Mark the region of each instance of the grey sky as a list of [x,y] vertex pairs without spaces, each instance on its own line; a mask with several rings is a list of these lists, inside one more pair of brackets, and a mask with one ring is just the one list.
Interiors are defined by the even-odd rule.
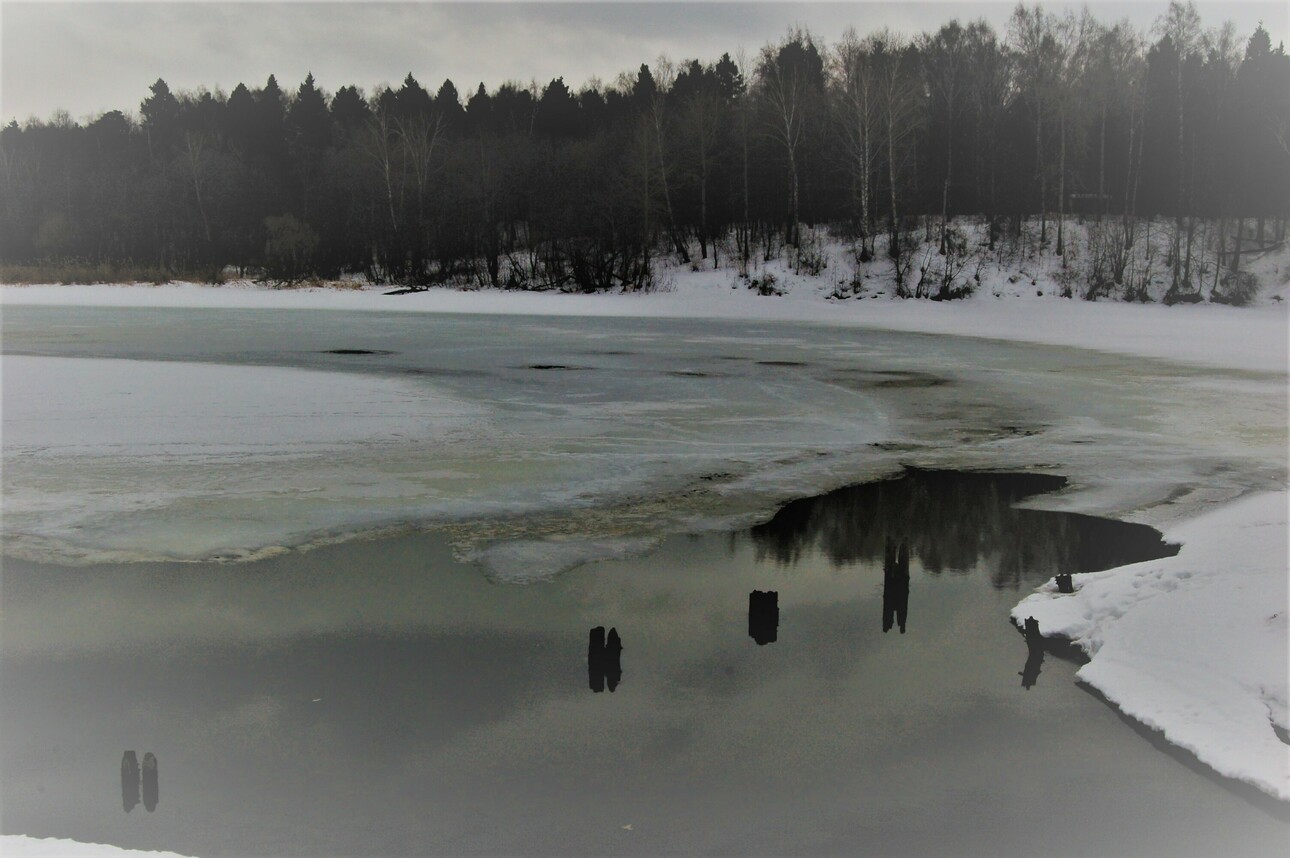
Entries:
[[[509,79],[544,83],[557,75],[576,88],[593,76],[607,81],[661,55],[710,61],[744,47],[750,56],[797,24],[830,44],[851,24],[862,34],[886,26],[911,34],[935,28],[954,17],[987,19],[1002,33],[1014,2],[871,2],[471,3],[239,2],[6,2],[0,3],[0,118],[47,118],[61,108],[79,120],[114,108],[133,113],[159,76],[174,90],[232,88],[240,81],[257,87],[273,72],[285,90],[293,90],[310,70],[326,91],[353,83],[370,92],[381,83],[398,84],[410,70],[424,86],[436,88],[448,76],[464,95],[483,81],[490,89]],[[1244,39],[1262,19],[1276,42],[1288,39],[1290,13],[1285,2],[1201,2],[1197,4],[1207,28],[1231,18]],[[1168,4],[1091,0],[1090,8],[1103,21],[1125,17],[1147,30]],[[1078,4],[1049,3],[1046,8],[1059,12]]]

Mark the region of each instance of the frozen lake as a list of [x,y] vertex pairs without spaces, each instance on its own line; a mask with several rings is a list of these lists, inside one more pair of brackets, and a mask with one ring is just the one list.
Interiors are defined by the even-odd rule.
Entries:
[[666,534],[749,524],[785,500],[898,471],[901,466],[1048,468],[1071,477],[1077,491],[1046,503],[1107,513],[1130,513],[1172,497],[1173,507],[1146,514],[1167,517],[1188,509],[1188,493],[1203,484],[1208,498],[1279,485],[1285,470],[1285,393],[1280,376],[1182,368],[1138,358],[940,336],[836,329],[815,325],[633,319],[568,319],[325,311],[38,307],[10,306],[4,311],[4,532],[8,554],[54,561],[235,559],[429,523],[461,522],[453,537],[462,556],[481,559],[496,577],[542,577],[584,560],[637,551]]
[[[1166,552],[1151,531],[1039,510],[1112,514],[1163,524],[1207,502],[1285,485],[1285,393],[1282,377],[973,339],[748,322],[450,316],[319,311],[6,307],[4,317],[3,830],[205,855],[718,852],[928,854],[1280,854],[1290,830],[1285,808],[1171,750],[1072,680],[1077,664],[1050,650],[1036,653],[1007,621],[1010,607],[1054,572],[1098,569]],[[127,748],[160,759],[161,805],[123,814],[116,771]],[[623,635],[622,680],[612,694],[588,689],[587,630],[604,625]],[[776,640],[760,647],[749,635],[749,593],[778,593]],[[1043,472],[1025,482],[918,473],[860,489],[838,488],[901,473],[903,467]],[[908,630],[881,631],[892,594],[906,588]],[[908,579],[884,570],[887,542],[909,544]]]

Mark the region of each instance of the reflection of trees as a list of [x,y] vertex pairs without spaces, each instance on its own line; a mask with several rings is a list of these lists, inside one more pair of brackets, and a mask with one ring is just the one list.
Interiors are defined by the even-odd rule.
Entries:
[[1015,588],[1025,581],[1041,580],[1061,572],[1088,572],[1176,553],[1177,547],[1166,545],[1153,528],[1094,517],[1014,508],[1016,501],[1065,486],[1064,477],[1036,474],[971,473],[910,470],[899,478],[839,489],[821,496],[789,502],[768,522],[749,531],[759,559],[772,558],[783,565],[795,565],[806,551],[820,551],[837,567],[862,561],[881,562],[888,540],[908,541],[911,553],[930,574],[965,573],[979,565],[988,565],[993,586]]

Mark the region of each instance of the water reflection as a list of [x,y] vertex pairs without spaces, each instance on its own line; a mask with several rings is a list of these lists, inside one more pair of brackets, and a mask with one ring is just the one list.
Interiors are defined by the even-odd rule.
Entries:
[[140,770],[136,752],[130,750],[124,752],[121,764],[121,787],[123,810],[128,813],[140,803]]
[[1022,686],[1027,690],[1036,685],[1044,658],[1043,638],[1040,632],[1038,622],[1033,616],[1026,620],[1023,633],[1027,642],[1028,654],[1027,660],[1020,675],[1022,679]]
[[905,634],[908,609],[909,585],[909,554],[908,543],[902,541],[897,549],[895,542],[888,541],[884,552],[883,633],[888,632],[893,627],[893,622],[899,625],[900,633]]
[[144,755],[142,770],[142,797],[145,808],[148,812],[153,812],[157,807],[159,800],[159,786],[157,760],[153,753],[149,752]]
[[907,540],[910,554],[931,574],[965,573],[982,563],[988,564],[991,583],[998,588],[1015,588],[1063,573],[1082,573],[1177,554],[1178,546],[1165,543],[1154,528],[1083,515],[1014,508],[1017,501],[1066,486],[1065,477],[1037,474],[969,473],[910,469],[898,478],[843,488],[823,495],[789,502],[771,520],[749,531],[759,559],[772,559],[783,565],[795,565],[807,552],[820,551],[836,566],[884,560],[888,541]]
[[141,770],[136,751],[128,750],[124,752],[121,764],[121,789],[123,810],[128,813],[140,803],[142,788],[142,802],[148,812],[154,812],[159,802],[159,785],[157,760],[154,754],[150,752],[145,753]]
[[779,615],[778,606],[778,592],[754,590],[749,594],[748,633],[759,646],[776,641]]
[[614,692],[622,678],[621,657],[622,647],[621,640],[615,628],[611,628],[607,636],[603,625],[589,630],[588,663],[589,687],[593,692],[602,693],[607,687],[609,692]]

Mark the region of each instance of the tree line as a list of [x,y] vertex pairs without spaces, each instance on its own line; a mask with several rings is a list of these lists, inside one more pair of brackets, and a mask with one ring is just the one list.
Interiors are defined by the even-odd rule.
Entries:
[[271,76],[261,87],[175,93],[159,78],[134,116],[115,109],[81,125],[64,114],[0,128],[0,264],[33,266],[88,265],[216,280],[230,267],[279,282],[355,275],[416,288],[439,283],[593,291],[649,288],[661,255],[692,266],[749,265],[787,253],[803,261],[803,227],[825,226],[853,242],[860,261],[890,257],[899,293],[909,294],[910,248],[929,239],[941,256],[961,253],[960,219],[980,218],[990,247],[1037,221],[1041,252],[1065,255],[1070,217],[1095,219],[1107,238],[1088,291],[1124,289],[1127,258],[1145,219],[1172,221],[1168,267],[1171,295],[1199,294],[1198,243],[1209,242],[1236,267],[1245,224],[1283,223],[1290,200],[1290,59],[1261,26],[1243,39],[1228,25],[1206,30],[1192,5],[1172,2],[1149,37],[1126,22],[1104,24],[1086,11],[1060,16],[1019,4],[1003,34],[981,21],[949,23],[913,38],[886,29],[861,36],[853,29],[831,46],[798,29],[753,56],[724,54],[714,62],[657,60],[604,85],[594,80],[575,92],[559,77],[542,86],[510,83],[462,94],[449,79],[432,91],[412,76],[367,96],[352,84],[327,94],[310,75],[289,93]]

